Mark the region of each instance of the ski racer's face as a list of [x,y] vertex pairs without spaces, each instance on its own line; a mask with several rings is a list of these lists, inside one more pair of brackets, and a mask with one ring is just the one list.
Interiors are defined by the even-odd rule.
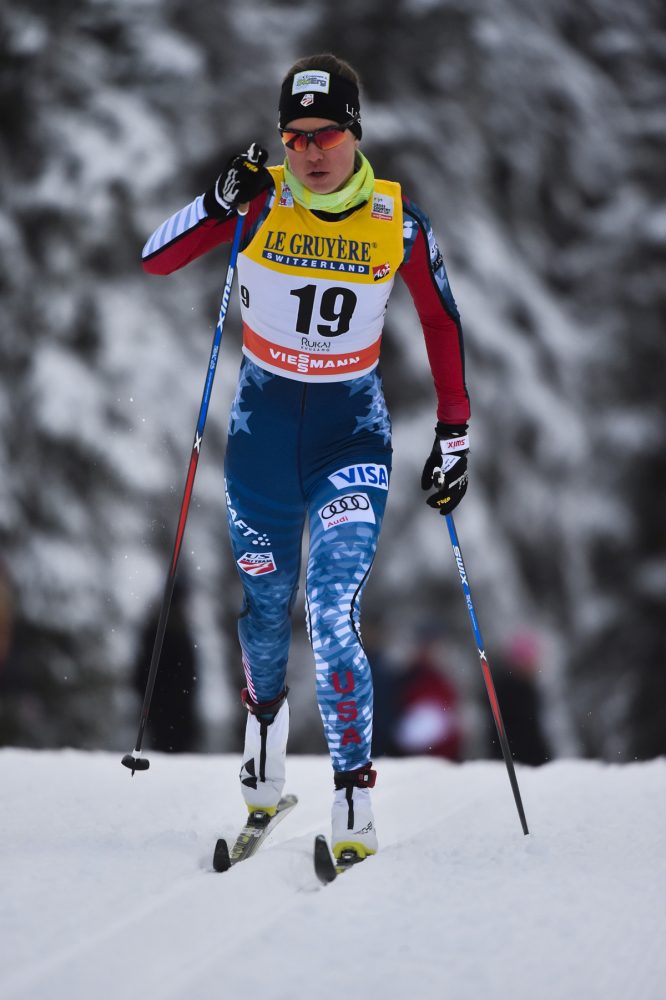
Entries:
[[[345,130],[340,144],[331,149],[322,150],[313,142],[308,142],[307,148],[301,153],[287,147],[285,151],[291,171],[298,180],[314,193],[329,194],[344,187],[353,173],[355,165],[355,155],[358,141],[349,130]],[[329,125],[338,126],[331,119],[313,118],[297,118],[288,123],[287,128],[311,132]]]

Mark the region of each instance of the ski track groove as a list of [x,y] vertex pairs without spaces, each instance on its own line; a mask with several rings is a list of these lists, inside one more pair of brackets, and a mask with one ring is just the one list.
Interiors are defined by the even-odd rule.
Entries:
[[[158,988],[164,999],[180,997],[188,985],[229,957],[239,953],[239,947],[258,933],[255,901],[246,906],[243,900],[246,864],[266,868],[267,884],[280,882],[279,893],[274,894],[270,915],[261,920],[262,932],[281,924],[288,914],[299,910],[303,893],[314,893],[333,888],[321,886],[312,866],[312,847],[316,833],[328,831],[329,823],[308,824],[308,829],[289,834],[289,828],[300,816],[298,806],[254,857],[225,873],[217,873],[200,858],[198,870],[177,880],[165,889],[151,892],[150,898],[129,908],[124,915],[95,930],[78,930],[76,942],[64,947],[58,946],[51,954],[33,961],[29,969],[19,970],[0,983],[3,1000],[14,1000],[24,996],[66,996],[69,983],[76,979],[80,988],[100,990],[95,973],[109,951],[128,958],[136,948],[149,950],[157,943],[159,948],[159,977],[151,971],[143,977],[142,990]],[[195,936],[189,927],[186,959],[181,948],[174,951],[168,945],[169,925],[181,925],[183,909],[206,911],[212,893],[224,894],[225,902],[234,904],[233,933],[213,927],[209,934],[203,925]],[[449,819],[467,812],[482,796],[474,795],[445,809],[413,835],[415,840]],[[382,804],[388,811],[414,793],[414,782],[408,779],[387,784],[381,796]],[[165,925],[166,940],[157,941],[141,928],[150,923]],[[399,835],[382,838],[382,849],[389,854],[404,839]],[[127,988],[138,993],[137,977],[135,972]],[[169,983],[168,991],[164,993],[164,981]],[[152,970],[153,961],[143,963]],[[44,992],[32,993],[44,986]]]
[[[254,857],[222,874],[212,873],[214,879],[227,880],[230,894],[238,879],[240,887],[234,895],[234,933],[221,936],[216,929],[207,939],[197,938],[197,946],[188,949],[188,961],[169,976],[169,990],[161,993],[163,1000],[179,1000],[197,986],[196,997],[207,996],[206,980],[217,967],[224,970],[230,958],[236,961],[246,942],[255,942],[272,929],[284,926],[286,919],[309,907],[309,899],[302,896],[325,891],[334,891],[331,886],[323,887],[314,874],[312,851],[315,834],[330,826],[329,822],[289,835],[287,823],[296,821],[299,815],[298,808],[279,827],[280,842],[274,843],[272,836]],[[450,819],[461,816],[480,803],[485,796],[469,793],[464,801],[456,800],[443,810],[438,805],[438,814],[407,839],[399,835],[383,839],[382,857],[393,854],[396,849],[419,839]],[[247,864],[266,870],[266,886],[279,882],[278,893],[271,893],[271,911],[257,921],[256,899],[252,898],[247,915],[242,913],[243,904],[238,898],[237,892],[244,892],[243,885],[248,874]],[[413,779],[388,783],[381,796],[382,806],[392,812],[392,804],[404,802],[407,793],[416,794]],[[293,996],[289,986],[284,998]],[[282,900],[280,905],[275,904],[275,898]]]
[[[98,930],[85,932],[72,945],[59,949],[47,957],[33,961],[29,970],[20,970],[0,983],[2,1000],[13,1000],[24,995],[50,997],[66,997],[73,980],[78,980],[79,989],[89,981],[89,989],[103,996],[103,987],[97,980],[97,971],[104,967],[109,951],[128,960],[134,949],[144,950],[144,960],[156,948],[145,983],[139,991],[135,963],[130,961],[133,970],[127,993],[118,992],[118,969],[116,973],[114,989],[118,995],[134,996],[144,989],[158,989],[161,996],[177,996],[194,973],[236,951],[241,943],[257,932],[256,901],[247,899],[247,915],[233,877],[240,877],[244,865],[258,860],[259,856],[224,874],[207,871],[180,878],[177,882]],[[196,912],[207,914],[211,896],[222,893],[233,902],[236,933],[229,933],[229,925],[222,931],[216,926],[206,929],[207,916],[196,925]],[[291,902],[289,894],[285,892],[282,905],[273,904],[266,926],[279,922],[285,913],[298,904],[298,895]],[[191,919],[188,928],[187,960],[183,969],[183,950],[177,947],[182,930],[183,914],[188,911]],[[161,925],[165,936],[149,934],[143,929],[152,917],[153,926]],[[164,980],[179,983],[177,988],[164,992]],[[172,928],[177,928],[177,936],[170,948],[168,939]],[[267,854],[279,851],[280,845],[260,849]],[[32,993],[43,985],[44,992]]]
[[[67,760],[75,780],[64,786],[61,760],[24,754],[20,761],[38,795],[34,806],[22,795],[21,809],[6,809],[3,829],[5,898],[0,983],[1,1000],[144,1000],[150,993],[164,1000],[212,1000],[260,990],[267,1000],[293,1000],[294,996],[339,997],[355,981],[361,995],[382,995],[391,1000],[417,990],[425,1000],[446,995],[447,1000],[533,1000],[557,1000],[584,995],[588,1000],[661,1000],[666,973],[663,912],[666,811],[664,762],[613,771],[600,765],[564,763],[541,769],[516,769],[532,836],[523,837],[505,770],[496,764],[445,765],[431,760],[383,761],[374,797],[381,853],[332,885],[320,886],[312,866],[314,834],[329,833],[330,789],[326,761],[296,759],[287,789],[301,796],[298,805],[254,857],[223,874],[212,872],[213,826],[227,836],[241,827],[228,819],[236,810],[235,760],[165,762],[150,784],[126,788],[102,760],[70,755]],[[227,771],[223,812],[210,797],[210,782],[218,767]],[[53,807],[55,824],[45,840],[38,820]],[[329,963],[332,941],[337,953],[350,956],[341,966]],[[278,974],[286,961],[295,963],[296,979]]]
[[133,929],[135,924],[148,918],[163,907],[170,899],[180,896],[182,892],[195,883],[196,875],[181,878],[149,901],[140,904],[122,918],[115,919],[107,926],[95,931],[84,933],[77,939],[77,943],[64,948],[60,947],[53,954],[33,962],[29,971],[19,971],[0,984],[2,988],[1,993],[3,1000],[7,1000],[34,986],[47,977],[52,977],[58,969],[104,943],[108,942],[115,936]]

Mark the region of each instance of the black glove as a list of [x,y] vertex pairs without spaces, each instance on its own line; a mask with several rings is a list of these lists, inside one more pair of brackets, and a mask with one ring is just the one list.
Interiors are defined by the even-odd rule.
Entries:
[[246,153],[232,157],[212,188],[204,194],[204,207],[209,217],[216,218],[226,218],[241,204],[247,203],[272,186],[273,182],[271,175],[264,165],[268,155],[267,151],[257,143],[252,143]]
[[429,490],[434,486],[437,491],[426,499],[427,504],[445,515],[454,510],[465,494],[468,482],[467,459],[469,448],[469,441],[466,424],[458,425],[449,425],[438,422],[435,429],[436,435],[433,447],[422,472],[421,483],[422,490]]

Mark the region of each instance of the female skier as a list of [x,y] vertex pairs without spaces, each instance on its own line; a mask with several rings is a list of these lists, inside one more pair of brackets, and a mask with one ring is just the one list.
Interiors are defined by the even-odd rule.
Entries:
[[385,308],[397,272],[407,284],[420,319],[438,402],[435,440],[422,474],[422,488],[436,490],[426,501],[443,514],[452,511],[466,493],[469,403],[465,382],[462,330],[440,250],[427,217],[402,194],[399,183],[377,179],[358,145],[362,136],[358,76],[348,64],[328,53],[299,60],[286,74],[280,93],[278,127],[287,158],[282,165],[266,167],[267,153],[256,143],[232,158],[211,188],[160,226],[143,249],[143,267],[151,274],[168,274],[233,238],[237,213],[247,213],[237,267],[243,330],[243,354],[237,391],[230,413],[225,469],[230,538],[244,593],[238,634],[247,685],[242,696],[248,713],[240,779],[247,808],[275,811],[284,786],[289,713],[285,679],[305,520],[309,527],[306,603],[308,633],[315,657],[317,698],[333,767],[332,848],[335,856],[352,849],[361,858],[378,850],[369,790],[377,777],[371,765],[372,676],[359,631],[359,601],[372,565],[387,498],[391,468],[391,426],[377,369]]

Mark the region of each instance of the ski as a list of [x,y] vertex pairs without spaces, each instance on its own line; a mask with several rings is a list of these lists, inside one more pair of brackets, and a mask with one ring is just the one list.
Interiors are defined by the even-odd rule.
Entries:
[[275,827],[293,808],[297,804],[298,798],[294,795],[287,795],[280,799],[275,813],[271,814],[261,808],[251,811],[245,824],[236,838],[230,851],[225,838],[218,839],[214,850],[213,867],[216,872],[225,872],[232,866],[253,856]]
[[344,873],[357,864],[364,860],[354,849],[343,850],[339,858],[335,859],[332,855],[326,839],[323,835],[317,835],[314,844],[314,864],[315,872],[320,882],[325,885],[335,880],[337,876]]

